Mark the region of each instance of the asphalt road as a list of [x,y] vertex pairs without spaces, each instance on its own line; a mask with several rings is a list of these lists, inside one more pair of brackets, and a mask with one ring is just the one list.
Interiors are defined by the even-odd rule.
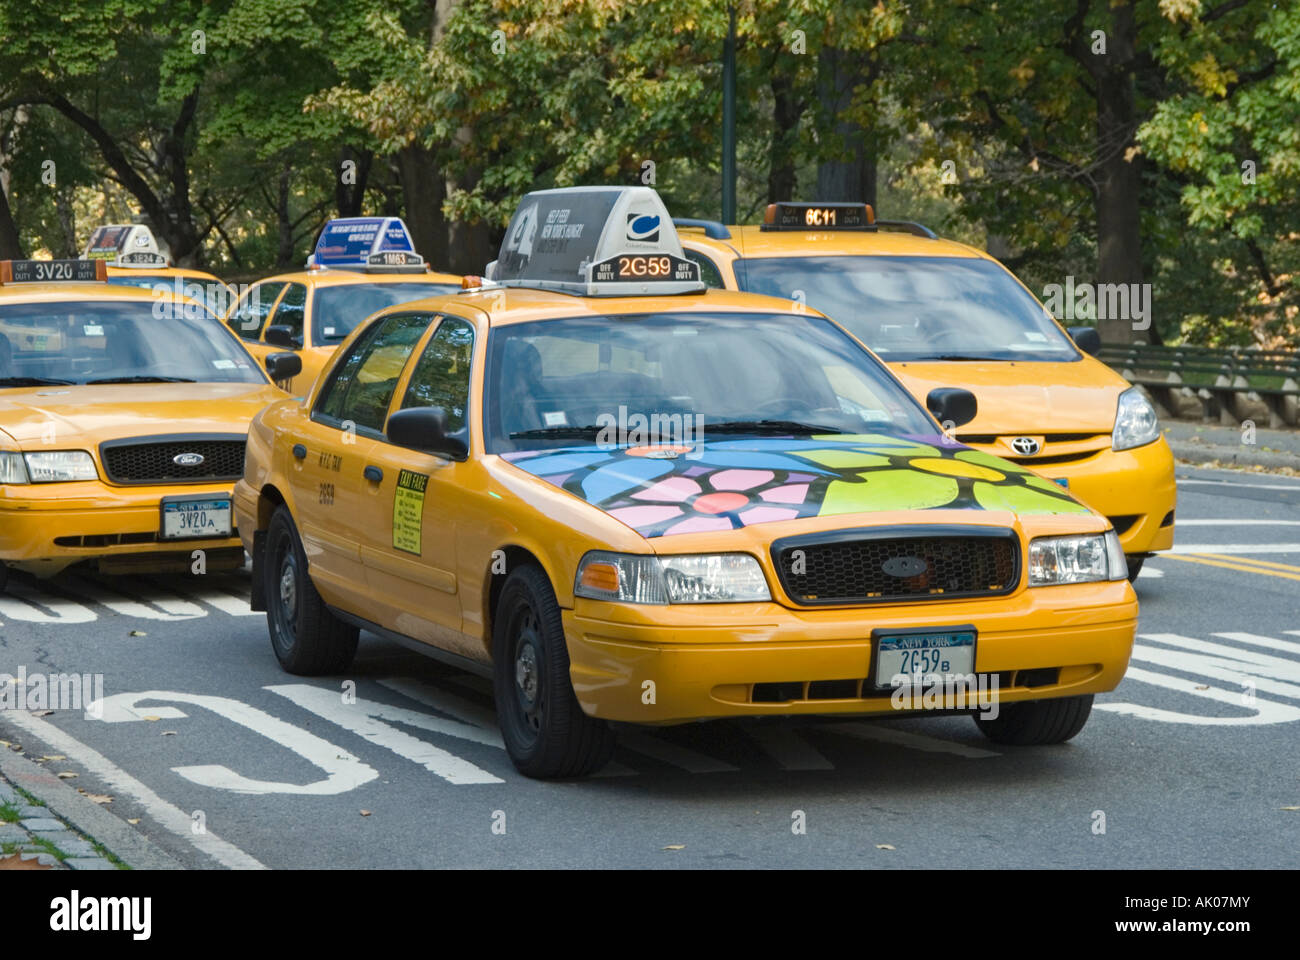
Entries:
[[1300,554],[1300,479],[1181,467],[1176,551],[1148,562],[1137,586],[1142,605],[1138,641],[1128,675],[1116,691],[1099,697],[1089,724],[1072,743],[1049,748],[1007,748],[986,742],[968,718],[719,722],[624,732],[615,761],[601,776],[582,782],[539,783],[517,775],[501,748],[486,683],[366,634],[349,678],[305,679],[283,674],[271,653],[263,615],[248,612],[246,577],[108,579],[70,574],[42,584],[15,574],[0,601],[0,672],[102,674],[105,707],[98,719],[78,710],[0,710],[0,735],[86,791],[114,797],[108,807],[190,867],[1052,867],[1293,868],[1300,865]]

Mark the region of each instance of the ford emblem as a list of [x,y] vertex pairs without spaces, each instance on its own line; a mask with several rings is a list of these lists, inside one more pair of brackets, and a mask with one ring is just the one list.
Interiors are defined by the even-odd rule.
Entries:
[[176,455],[172,458],[174,463],[179,466],[188,467],[198,466],[204,462],[205,458],[203,455],[193,452],[187,452]]
[[928,568],[928,562],[923,558],[911,556],[903,556],[887,559],[881,566],[882,571],[888,575],[898,578],[910,578],[918,576],[926,572]]

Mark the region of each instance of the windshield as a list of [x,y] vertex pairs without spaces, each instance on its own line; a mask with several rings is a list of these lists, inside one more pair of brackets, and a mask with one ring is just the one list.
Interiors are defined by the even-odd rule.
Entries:
[[268,382],[259,369],[226,328],[205,311],[199,319],[187,318],[181,310],[161,311],[163,316],[155,316],[155,302],[148,300],[0,303],[0,388],[58,383],[183,381],[214,382]]
[[362,283],[334,286],[317,286],[314,296],[313,317],[313,343],[341,341],[362,321],[372,314],[392,305],[458,292],[460,287],[452,284],[427,282],[397,283]]
[[887,361],[939,359],[973,359],[1055,361],[1074,361],[1081,356],[1043,307],[998,263],[977,258],[850,256],[821,256],[739,260],[736,264],[738,282],[742,290],[799,300],[835,319]]
[[222,283],[210,280],[201,281],[196,278],[174,276],[134,275],[127,276],[118,275],[109,277],[107,282],[114,285],[127,286],[160,291],[162,295],[189,298],[202,303],[216,316],[224,316],[234,300],[231,290]]
[[497,453],[594,443],[673,443],[689,433],[695,436],[792,436],[831,433],[934,434],[937,427],[881,364],[821,316],[778,314],[689,313],[552,319],[493,328],[486,377],[487,452]]

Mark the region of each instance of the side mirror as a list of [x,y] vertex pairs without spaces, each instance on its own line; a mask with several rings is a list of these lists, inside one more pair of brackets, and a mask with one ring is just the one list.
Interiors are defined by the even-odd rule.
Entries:
[[269,354],[265,357],[264,364],[267,372],[271,379],[277,382],[291,379],[302,372],[302,361],[300,356],[295,353],[278,352]]
[[388,418],[386,433],[388,440],[397,445],[426,452],[456,460],[464,460],[468,453],[465,441],[447,433],[445,411],[440,407],[417,407],[397,411]]
[[975,396],[968,390],[957,388],[936,388],[927,395],[926,407],[941,425],[961,426],[973,420],[977,412],[977,404]]
[[1102,345],[1099,333],[1096,328],[1087,326],[1068,327],[1068,333],[1080,349],[1089,354],[1095,356],[1099,354]]
[[292,350],[301,349],[302,345],[300,339],[294,336],[292,328],[286,325],[271,325],[266,330],[264,339],[267,344],[283,347]]

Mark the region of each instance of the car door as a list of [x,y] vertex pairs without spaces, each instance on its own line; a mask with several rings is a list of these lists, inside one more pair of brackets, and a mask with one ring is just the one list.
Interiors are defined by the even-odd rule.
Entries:
[[[276,384],[290,394],[307,392],[314,382],[320,368],[316,368],[309,377],[305,368],[307,357],[303,349],[304,339],[304,325],[308,292],[306,284],[291,282],[286,287],[261,331],[261,340],[256,346],[260,348],[259,359],[264,361],[266,355],[273,352],[283,352],[292,349],[304,360],[304,372]],[[282,328],[297,342],[295,347],[267,342],[268,331],[273,327]]]
[[[456,555],[458,509],[467,493],[466,477],[473,465],[401,447],[382,440],[369,450],[372,465],[382,471],[382,482],[373,489],[379,502],[375,522],[366,528],[361,550],[372,602],[382,612],[384,625],[406,635],[459,653],[477,654],[464,648]],[[400,400],[394,403],[393,411],[423,406],[441,406],[446,413],[448,430],[469,445],[471,370],[476,333],[471,321],[451,314],[430,320],[437,324],[413,363]]]
[[300,428],[289,438],[294,465],[291,480],[299,529],[317,586],[328,601],[369,607],[366,573],[361,561],[361,547],[367,527],[385,521],[377,515],[376,487],[371,464],[403,366],[428,327],[431,317],[401,315],[384,318],[362,333],[328,374],[329,379],[318,394],[309,420],[300,421]]

